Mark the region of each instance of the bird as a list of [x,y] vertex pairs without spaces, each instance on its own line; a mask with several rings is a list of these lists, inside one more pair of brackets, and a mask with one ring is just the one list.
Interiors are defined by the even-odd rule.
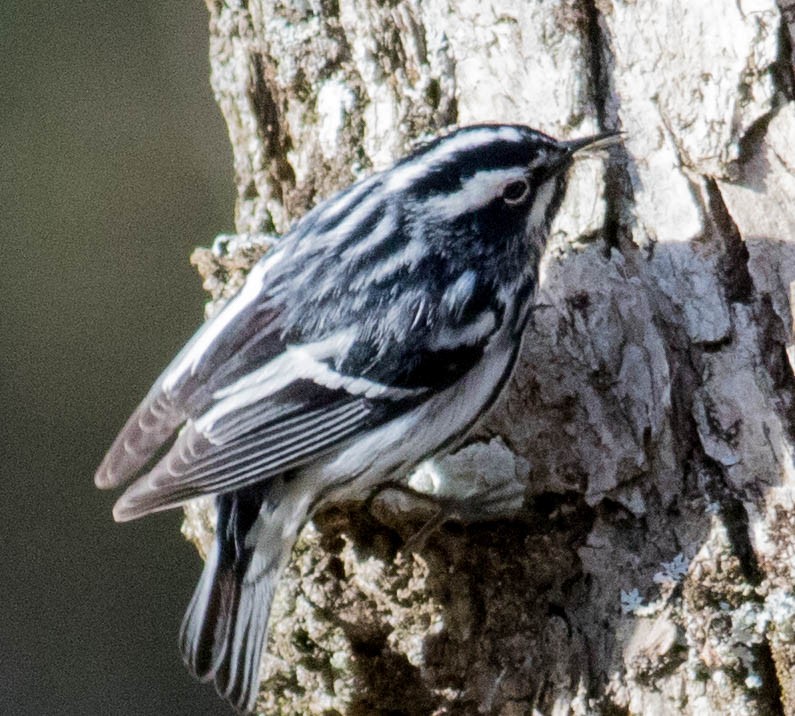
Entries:
[[95,485],[106,490],[132,481],[113,507],[114,519],[123,522],[181,505],[200,496],[213,496],[217,514],[214,542],[180,629],[180,648],[187,667],[200,680],[214,682],[217,692],[242,714],[255,709],[272,597],[301,528],[320,508],[339,501],[364,499],[387,482],[402,481],[422,460],[454,450],[499,396],[511,376],[533,306],[541,256],[565,191],[567,171],[576,157],[613,145],[619,135],[611,131],[564,142],[520,124],[478,124],[454,129],[425,143],[389,167],[364,178],[318,204],[285,233],[252,268],[240,290],[204,324],[168,366],[124,426],[96,472]]

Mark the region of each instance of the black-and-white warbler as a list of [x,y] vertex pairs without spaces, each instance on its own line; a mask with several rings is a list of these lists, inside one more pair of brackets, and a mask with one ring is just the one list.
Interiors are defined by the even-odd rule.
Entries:
[[258,673],[273,593],[300,529],[320,506],[337,500],[364,497],[379,483],[404,477],[425,458],[453,448],[497,397],[511,373],[532,306],[539,261],[553,217],[564,195],[566,171],[577,151],[613,142],[612,133],[562,143],[524,126],[484,125],[463,128],[425,145],[390,168],[362,180],[315,207],[254,266],[241,290],[200,330],[164,372],[122,430],[96,474],[96,485],[109,489],[138,476],[114,507],[114,518],[121,522],[175,506],[200,495],[216,495],[217,536],[181,628],[180,646],[188,666],[199,679],[214,681],[219,693],[241,711],[253,709],[258,689]]

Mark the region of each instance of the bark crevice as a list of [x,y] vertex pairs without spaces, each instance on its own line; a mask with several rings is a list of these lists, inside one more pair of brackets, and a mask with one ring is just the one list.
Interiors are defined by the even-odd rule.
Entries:
[[[613,63],[613,51],[596,0],[582,0],[585,17],[585,35],[587,39],[592,100],[596,111],[598,125],[601,131],[619,131],[621,127],[618,102],[614,89],[611,74]],[[605,172],[605,214],[601,234],[607,251],[626,247],[628,237],[622,217],[626,216],[625,207],[631,204],[631,183],[627,170],[628,154],[619,146],[610,151],[612,160],[607,166]]]

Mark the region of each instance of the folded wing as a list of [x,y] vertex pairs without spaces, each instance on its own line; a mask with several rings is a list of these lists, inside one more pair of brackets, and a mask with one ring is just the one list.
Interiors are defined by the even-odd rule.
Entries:
[[[293,322],[285,329],[283,314],[273,294],[266,293],[263,280],[269,259],[256,265],[242,290],[214,318],[207,322],[167,369],[126,424],[98,470],[95,480],[99,487],[114,487],[137,477],[113,509],[117,520],[130,520],[154,511],[171,508],[200,495],[225,493],[264,480],[314,460],[338,446],[402,414],[438,390],[449,386],[479,361],[499,322],[487,311],[450,335],[440,334],[431,320],[417,318],[387,345],[378,330],[362,336],[362,325],[370,325],[362,315],[345,316],[352,322],[343,324],[333,304],[327,306],[327,322],[315,316],[313,335]],[[270,263],[280,260],[277,252]]]
[[[222,493],[265,480],[311,460],[327,452],[337,445],[389,419],[403,409],[403,401],[389,398],[374,399],[347,392],[344,388],[330,389],[301,377],[266,399],[227,414],[218,413],[223,400],[197,420],[189,420],[182,429],[173,446],[148,474],[138,479],[121,497],[114,508],[114,517],[121,522],[152,512],[173,507],[199,495]],[[222,424],[211,425],[206,418],[214,412]]]
[[[173,444],[148,473],[138,479],[120,498],[113,511],[118,521],[133,519],[154,511],[171,508],[200,495],[222,493],[262,481],[317,458],[342,443],[389,420],[419,402],[427,389],[390,387],[362,377],[343,374],[334,368],[334,358],[349,345],[356,331],[348,328],[317,342],[302,345],[280,346],[281,352],[262,365],[256,364],[247,372],[229,371],[229,365],[240,360],[240,352],[216,370],[186,403],[188,416]],[[154,415],[153,408],[163,401],[161,392],[149,396],[129,425],[127,436],[145,435],[154,445],[181,417],[180,413],[161,410],[162,420],[151,419],[158,431],[143,432],[148,423],[140,417]],[[128,464],[145,459],[144,450],[130,451],[126,442],[124,456]],[[168,376],[161,384],[168,385]]]

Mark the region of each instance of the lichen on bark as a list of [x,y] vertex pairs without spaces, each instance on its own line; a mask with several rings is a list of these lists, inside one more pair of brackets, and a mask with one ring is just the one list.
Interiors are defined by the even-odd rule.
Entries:
[[[200,250],[194,257],[213,297],[221,300],[239,284],[247,266],[313,202],[402,154],[415,140],[457,122],[524,122],[563,138],[622,128],[625,144],[608,162],[578,166],[543,262],[537,306],[510,389],[471,435],[466,454],[431,467],[413,485],[435,494],[469,495],[468,505],[429,534],[423,527],[438,514],[434,503],[390,489],[359,505],[340,505],[318,516],[299,541],[274,606],[260,705],[266,713],[500,713],[758,714],[795,712],[795,599],[794,410],[792,311],[795,276],[795,105],[792,80],[791,3],[762,0],[651,3],[626,0],[431,1],[311,0],[302,3],[209,1],[213,89],[230,130],[238,188],[237,237],[229,250]],[[206,547],[209,507],[193,506],[186,523],[187,535]],[[478,510],[498,490],[504,498]]]

